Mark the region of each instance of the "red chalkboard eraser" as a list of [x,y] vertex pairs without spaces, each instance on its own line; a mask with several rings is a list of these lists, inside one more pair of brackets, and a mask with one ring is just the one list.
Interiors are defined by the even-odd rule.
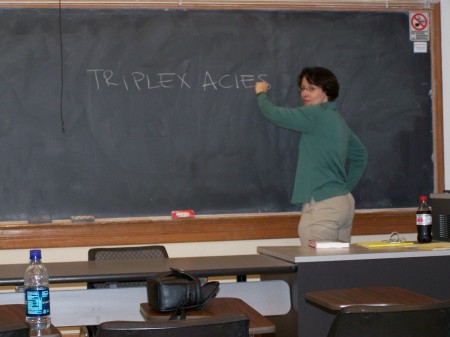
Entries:
[[171,215],[173,219],[182,218],[192,218],[196,215],[195,214],[193,210],[176,210],[178,211],[173,211],[172,210]]

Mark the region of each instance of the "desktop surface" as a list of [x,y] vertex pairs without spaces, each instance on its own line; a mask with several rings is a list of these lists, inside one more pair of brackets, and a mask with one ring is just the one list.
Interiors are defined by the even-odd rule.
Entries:
[[[274,333],[276,329],[275,325],[267,318],[258,312],[245,302],[238,298],[226,298],[213,298],[202,308],[198,308],[186,310],[186,319],[192,319],[210,316],[218,316],[224,314],[243,313],[247,315],[249,319],[249,331],[251,335],[258,334],[263,334]],[[174,312],[157,312],[149,307],[148,303],[140,303],[140,311],[145,320],[151,321],[158,320],[168,320],[173,313]]]
[[261,247],[256,248],[258,253],[278,258],[293,263],[324,262],[354,260],[362,260],[379,259],[429,257],[436,256],[450,256],[450,249],[433,249],[427,250],[423,244],[415,244],[411,246],[401,247],[383,247],[369,248],[363,247],[357,244],[351,244],[349,248],[324,248],[318,249],[307,246],[283,246]]
[[[252,255],[218,256],[175,258],[154,258],[150,260],[122,260],[63,262],[45,263],[49,274],[50,283],[93,282],[108,282],[144,280],[149,277],[155,277],[158,273],[169,272],[171,267],[181,269],[197,277],[271,274],[282,273],[296,273],[297,265],[269,256],[256,254]],[[23,277],[27,264],[13,264],[9,265],[0,265],[0,285],[23,285]]]
[[[18,322],[25,321],[25,310],[26,312],[25,304],[6,304],[4,305],[0,305],[0,323],[5,323]],[[30,337],[38,336],[43,337],[61,337],[60,331],[52,324],[50,328],[36,330],[32,329],[30,332]]]

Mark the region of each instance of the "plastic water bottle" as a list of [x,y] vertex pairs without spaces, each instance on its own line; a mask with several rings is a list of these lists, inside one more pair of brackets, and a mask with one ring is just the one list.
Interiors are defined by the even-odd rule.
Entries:
[[44,329],[49,328],[51,324],[50,307],[49,278],[47,270],[45,266],[41,261],[41,250],[30,250],[30,263],[26,270],[24,278],[24,286],[26,310],[26,320],[30,325],[31,329]]
[[432,217],[431,210],[428,205],[426,196],[420,196],[420,204],[417,210],[416,215],[416,220],[417,234],[418,232],[417,238],[418,243],[428,243],[432,241]]

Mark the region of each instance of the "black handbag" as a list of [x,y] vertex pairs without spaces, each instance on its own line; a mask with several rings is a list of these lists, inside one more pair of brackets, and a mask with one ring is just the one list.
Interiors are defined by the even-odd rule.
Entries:
[[219,282],[214,281],[208,282],[202,285],[200,280],[186,273],[179,269],[171,268],[171,272],[161,274],[154,278],[147,278],[147,290],[148,304],[154,311],[165,312],[175,311],[171,318],[174,319],[178,317],[185,318],[185,310],[194,308],[203,307],[211,298],[215,297],[219,289]]

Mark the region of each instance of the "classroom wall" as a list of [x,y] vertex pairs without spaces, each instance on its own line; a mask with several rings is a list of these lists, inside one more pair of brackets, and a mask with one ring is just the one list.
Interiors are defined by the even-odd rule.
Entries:
[[[299,244],[299,240],[295,238],[290,239],[260,240],[216,242],[178,243],[165,244],[160,243],[166,246],[171,257],[197,256],[231,255],[242,254],[255,254],[257,246],[295,245]],[[441,14],[442,48],[443,82],[444,124],[444,144],[449,144],[449,146],[444,146],[445,180],[445,188],[450,189],[450,131],[445,132],[450,129],[450,19],[450,3],[445,0],[441,0]],[[50,262],[87,260],[87,252],[90,247],[69,247],[67,248],[49,248],[43,250],[44,260]],[[0,250],[0,264],[23,263],[27,262],[28,258],[28,249],[14,249],[12,250]],[[386,235],[373,235],[371,236],[356,236],[352,238],[353,242],[370,241],[386,239]],[[415,240],[415,233],[410,233],[404,235],[407,240]]]

